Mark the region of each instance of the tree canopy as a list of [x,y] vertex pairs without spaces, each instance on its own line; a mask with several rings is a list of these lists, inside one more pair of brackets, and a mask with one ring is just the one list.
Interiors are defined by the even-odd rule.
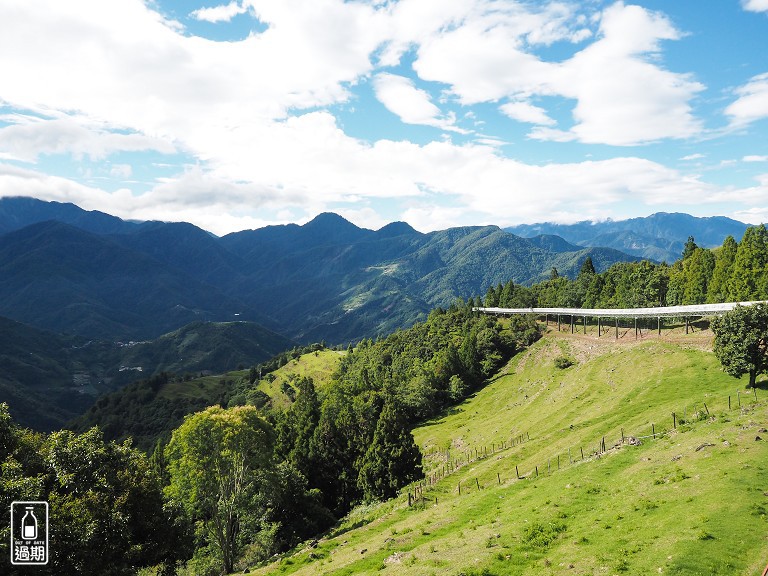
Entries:
[[750,306],[737,306],[734,310],[714,319],[712,323],[712,328],[715,335],[714,352],[728,374],[735,377],[740,377],[745,374],[749,374],[749,387],[755,387],[757,375],[768,372],[768,305],[762,303]]

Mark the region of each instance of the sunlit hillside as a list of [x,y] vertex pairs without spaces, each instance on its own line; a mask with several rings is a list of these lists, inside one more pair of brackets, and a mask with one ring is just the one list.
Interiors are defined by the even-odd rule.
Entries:
[[598,574],[761,574],[768,559],[768,391],[764,380],[757,391],[742,389],[745,383],[725,375],[707,346],[708,334],[697,332],[686,339],[680,329],[668,339],[615,339],[552,332],[507,364],[487,386],[444,416],[415,429],[414,436],[425,454],[426,483],[404,490],[397,500],[356,508],[339,527],[316,543],[309,543],[256,572],[263,574],[411,574],[415,575]]

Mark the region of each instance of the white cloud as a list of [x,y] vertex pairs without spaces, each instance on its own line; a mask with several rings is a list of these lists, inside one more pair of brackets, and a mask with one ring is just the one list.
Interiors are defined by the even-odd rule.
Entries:
[[504,114],[513,119],[522,122],[544,125],[554,125],[555,121],[548,116],[545,109],[531,104],[528,102],[516,101],[503,104],[500,109]]
[[768,73],[764,73],[751,78],[747,84],[735,90],[735,93],[739,96],[738,99],[728,106],[725,111],[726,115],[730,116],[731,120],[731,125],[735,127],[740,127],[761,119],[768,117]]
[[[597,19],[588,19],[591,3],[525,3],[508,0],[402,0],[396,3],[331,0],[243,0],[196,14],[216,20],[246,9],[267,29],[238,42],[215,42],[182,34],[141,0],[51,0],[0,4],[0,94],[0,102],[44,116],[43,120],[4,119],[10,125],[0,129],[0,156],[33,162],[48,153],[99,158],[130,150],[183,151],[200,162],[140,195],[122,191],[112,194],[63,179],[5,166],[0,173],[0,194],[27,193],[49,199],[64,199],[132,218],[183,218],[216,232],[257,225],[259,209],[306,214],[330,208],[373,222],[373,213],[353,205],[374,198],[397,199],[424,229],[482,220],[503,224],[534,220],[603,217],[623,201],[655,206],[667,201],[698,206],[725,192],[693,176],[641,158],[615,158],[601,161],[535,166],[503,157],[498,143],[503,134],[484,135],[472,144],[366,141],[350,137],[327,107],[350,101],[356,84],[370,78],[378,99],[405,122],[458,131],[455,118],[441,110],[442,103],[420,87],[434,81],[453,104],[491,103],[513,119],[534,124],[530,135],[538,139],[627,145],[692,136],[702,131],[689,102],[703,87],[690,76],[664,69],[660,45],[683,36],[667,18],[638,6],[612,5]],[[753,118],[757,108],[747,100],[761,84],[757,76],[740,92],[731,117]],[[574,125],[557,128],[546,103],[573,104]],[[412,51],[418,81],[381,71],[383,66],[406,66],[405,52]],[[540,54],[555,44],[573,57],[547,62]]]
[[4,116],[5,121],[13,123],[0,129],[0,152],[4,157],[35,163],[40,155],[69,154],[78,159],[86,156],[93,160],[103,159],[116,152],[154,151],[169,155],[176,151],[174,145],[166,140],[133,133],[125,133],[110,131],[85,118],[67,117],[48,119],[25,115]]
[[680,158],[681,161],[690,161],[702,159],[706,157],[706,155],[704,154],[698,153],[694,153]]
[[742,5],[744,9],[748,11],[759,12],[768,12],[768,0],[742,0]]
[[[559,96],[575,100],[574,116],[576,123],[569,133],[581,142],[620,145],[640,144],[667,138],[685,138],[701,132],[701,123],[693,115],[689,101],[704,87],[686,75],[667,71],[656,62],[661,40],[677,40],[681,35],[666,17],[637,6],[626,6],[620,1],[603,11],[598,32],[598,39],[563,63],[546,62],[524,49],[530,32],[523,24],[498,18],[469,18],[458,26],[427,40],[420,46],[414,68],[423,79],[449,84],[462,104],[496,101],[505,97],[517,98],[532,95]],[[561,141],[571,139],[561,131],[534,129],[532,137]],[[562,26],[556,28],[562,38],[568,37],[568,30]]]
[[190,17],[199,20],[213,23],[224,22],[228,22],[236,16],[247,12],[247,7],[240,4],[237,0],[233,0],[229,4],[197,9],[190,13]]
[[455,116],[451,114],[443,115],[441,111],[431,100],[429,93],[424,90],[416,88],[410,79],[389,73],[380,73],[375,76],[373,83],[376,97],[389,111],[398,116],[405,123],[411,124],[432,126],[451,131],[465,132],[455,126]]
[[768,162],[768,155],[747,155],[742,158],[743,163],[744,162]]
[[617,145],[634,145],[669,138],[686,138],[701,132],[701,122],[694,117],[689,102],[704,87],[685,74],[676,74],[662,68],[651,59],[658,52],[660,40],[676,40],[680,35],[666,18],[637,6],[625,6],[618,2],[604,12],[600,23],[599,40],[577,54],[562,65],[562,75],[554,78],[553,87],[559,94],[577,99],[574,115],[577,123],[571,130],[581,142]]

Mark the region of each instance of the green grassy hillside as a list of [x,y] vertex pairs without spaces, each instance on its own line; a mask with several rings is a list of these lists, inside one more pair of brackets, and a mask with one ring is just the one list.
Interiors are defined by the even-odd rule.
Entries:
[[[509,363],[485,388],[444,416],[418,428],[413,434],[425,454],[427,481],[422,489],[410,487],[410,495],[425,497],[409,508],[408,493],[386,503],[356,508],[331,535],[255,572],[262,574],[411,574],[415,575],[686,574],[760,575],[768,559],[768,394],[765,381],[757,392],[743,390],[744,383],[724,374],[700,334],[674,343],[656,340],[624,343],[551,333]],[[556,368],[556,359],[566,357],[574,363],[566,369]]]
[[[260,380],[255,388],[265,393],[270,399],[273,406],[287,409],[292,400],[289,394],[295,394],[296,390],[294,385],[300,378],[307,377],[312,378],[318,390],[322,390],[338,367],[339,361],[347,353],[329,349],[324,349],[302,355],[292,360]],[[293,388],[292,392],[286,387]]]

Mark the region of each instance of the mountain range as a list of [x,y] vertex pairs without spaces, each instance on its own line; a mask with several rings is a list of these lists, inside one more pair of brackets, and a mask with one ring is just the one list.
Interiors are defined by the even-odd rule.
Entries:
[[[724,218],[701,219],[681,214],[661,214],[620,222],[584,223],[568,226],[542,224],[503,230],[495,226],[461,227],[421,234],[402,221],[374,230],[363,229],[332,213],[323,213],[304,225],[288,224],[238,232],[218,237],[189,223],[135,222],[68,204],[21,198],[1,198],[0,211],[0,401],[7,401],[17,421],[39,429],[52,429],[81,413],[97,396],[161,371],[215,373],[255,364],[298,344],[322,341],[337,345],[383,335],[421,320],[436,306],[448,306],[456,299],[484,294],[488,287],[511,279],[525,285],[548,278],[553,267],[562,275],[574,277],[588,255],[599,272],[617,262],[646,258],[675,260],[689,235],[703,246],[719,245],[728,234],[740,237],[747,225]],[[615,247],[586,247],[590,242],[611,244]]]
[[696,217],[681,213],[657,213],[650,216],[617,221],[609,220],[599,222],[583,221],[572,224],[540,223],[534,224],[526,224],[505,228],[508,232],[527,238],[542,235],[555,235],[578,246],[600,246],[613,248],[641,258],[663,262],[672,263],[680,258],[687,238],[692,235],[699,246],[709,248],[720,246],[729,234],[739,241],[748,225],[726,217]]
[[130,222],[99,212],[88,212],[73,205],[22,198],[2,198],[0,206],[0,278],[0,315],[43,329],[101,339],[148,340],[192,322],[245,320],[256,322],[299,342],[325,341],[341,343],[382,335],[424,318],[431,308],[448,305],[456,298],[483,294],[489,285],[510,280],[527,284],[548,277],[553,266],[563,275],[575,275],[586,257],[590,256],[598,270],[634,258],[612,248],[584,248],[551,237],[524,239],[493,226],[461,227],[424,234],[399,221],[375,231],[358,227],[334,213],[324,213],[302,226],[291,224],[237,232],[219,238],[189,223]]

